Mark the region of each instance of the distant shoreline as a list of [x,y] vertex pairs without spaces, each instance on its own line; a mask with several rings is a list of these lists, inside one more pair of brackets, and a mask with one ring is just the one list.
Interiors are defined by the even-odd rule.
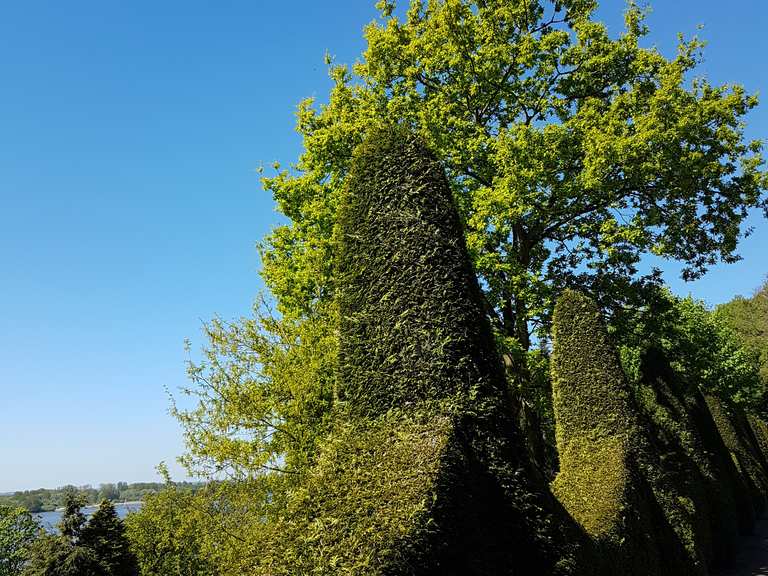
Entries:
[[[121,502],[113,501],[112,504],[115,505],[126,505],[124,506],[132,505],[143,504],[143,500],[134,500],[132,501],[127,501]],[[83,509],[92,508],[98,508],[100,504],[88,504],[84,506],[83,505]],[[67,508],[63,507],[58,507],[51,511],[54,512],[62,512]],[[45,513],[44,511],[37,513]]]

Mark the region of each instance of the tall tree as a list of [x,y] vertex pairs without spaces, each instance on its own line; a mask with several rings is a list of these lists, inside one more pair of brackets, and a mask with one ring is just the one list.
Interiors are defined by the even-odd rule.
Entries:
[[342,66],[330,66],[335,83],[328,104],[317,107],[308,99],[298,109],[298,130],[304,139],[304,151],[295,167],[263,181],[291,222],[272,233],[263,244],[265,278],[284,314],[304,315],[334,291],[330,236],[339,193],[344,184],[352,149],[376,118],[385,117],[414,126],[447,167],[467,228],[469,244],[499,330],[529,348],[531,329],[549,324],[552,296],[568,285],[586,288],[609,305],[631,303],[657,276],[638,276],[637,263],[647,253],[682,261],[684,278],[697,278],[713,263],[736,261],[740,225],[750,207],[768,209],[760,143],[744,141],[743,117],[758,101],[739,86],[712,86],[702,78],[690,78],[701,57],[702,42],[695,38],[681,42],[673,59],[640,44],[647,33],[642,10],[630,2],[625,17],[626,28],[618,38],[611,38],[604,24],[594,20],[595,0],[427,0],[414,0],[403,19],[395,15],[395,1],[379,1],[381,19],[366,27],[367,49],[352,71]]
[[254,470],[297,469],[311,460],[315,439],[327,428],[327,415],[334,400],[333,368],[336,352],[333,303],[336,292],[333,233],[338,203],[347,179],[352,151],[380,119],[410,126],[426,142],[446,169],[483,293],[484,306],[506,351],[529,351],[534,331],[548,332],[554,295],[571,286],[591,294],[612,311],[644,302],[659,282],[658,272],[639,275],[638,262],[648,253],[682,261],[684,278],[697,278],[713,263],[736,261],[742,221],[751,207],[768,211],[767,180],[759,143],[744,139],[744,117],[758,102],[738,85],[715,86],[693,75],[701,58],[702,41],[682,39],[673,59],[643,45],[648,31],[641,8],[629,3],[623,32],[614,38],[594,16],[596,0],[413,0],[404,13],[390,0],[380,0],[380,18],[366,28],[367,49],[352,69],[329,62],[333,86],[326,105],[308,99],[299,105],[297,126],[305,147],[296,164],[263,180],[289,222],[276,228],[261,244],[263,275],[278,310],[238,322],[213,321],[208,327],[209,347],[202,363],[189,366],[194,385],[187,391],[200,401],[195,410],[177,412],[186,429],[191,451],[190,464],[213,474],[223,469],[245,478]]
[[134,576],[138,574],[136,560],[130,549],[123,522],[117,515],[115,508],[111,501],[104,499],[100,505],[82,529],[80,535],[79,544],[92,550],[101,563],[105,571],[105,576]]
[[60,521],[58,527],[62,535],[73,543],[76,543],[85,524],[86,520],[85,514],[82,512],[82,508],[86,503],[84,496],[74,492],[68,492],[65,497],[65,504],[63,513]]

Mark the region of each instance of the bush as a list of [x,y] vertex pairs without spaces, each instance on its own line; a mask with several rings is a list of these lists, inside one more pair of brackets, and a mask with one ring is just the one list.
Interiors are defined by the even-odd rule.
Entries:
[[607,572],[631,575],[682,574],[706,574],[705,553],[706,539],[701,535],[702,511],[695,508],[693,495],[676,486],[657,443],[633,397],[598,309],[590,299],[574,291],[565,291],[557,303],[554,314],[552,367],[553,373],[553,403],[561,468],[553,484],[553,491],[566,508],[596,542]]
[[273,509],[273,517],[264,523],[258,574],[474,575],[504,573],[559,574],[574,569],[578,533],[575,526],[549,496],[545,484],[535,476],[514,422],[509,390],[464,243],[462,229],[442,167],[407,128],[387,127],[373,132],[355,154],[336,229],[339,327],[338,409],[333,431],[322,445],[315,467],[286,495],[284,507]]

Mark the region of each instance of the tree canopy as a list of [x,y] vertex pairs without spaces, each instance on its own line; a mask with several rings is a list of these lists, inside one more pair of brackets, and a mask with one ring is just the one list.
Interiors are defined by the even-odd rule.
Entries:
[[760,373],[763,394],[768,393],[768,280],[766,280],[758,290],[749,298],[738,296],[729,302],[719,306],[716,310],[716,315],[728,325],[746,348],[759,357]]
[[695,75],[702,56],[703,41],[683,38],[671,59],[645,44],[644,10],[629,2],[623,31],[613,35],[594,16],[597,3],[590,0],[526,1],[415,0],[407,7],[379,1],[380,17],[364,29],[368,47],[352,68],[328,61],[333,86],[326,101],[304,100],[297,111],[297,129],[303,139],[303,152],[296,162],[262,180],[289,222],[274,229],[260,244],[268,306],[257,307],[254,317],[232,322],[215,320],[206,327],[209,345],[201,362],[189,365],[193,384],[187,392],[199,400],[196,409],[176,411],[185,427],[191,451],[187,463],[198,471],[247,477],[255,470],[295,470],[311,462],[317,437],[326,431],[334,395],[336,271],[334,233],[337,212],[355,149],[374,125],[382,121],[410,126],[435,154],[447,173],[482,292],[482,302],[505,352],[530,350],[533,333],[548,334],[553,298],[568,286],[590,293],[604,309],[617,312],[646,304],[661,280],[658,271],[640,274],[639,261],[649,254],[682,261],[684,278],[698,278],[712,263],[736,261],[743,220],[750,209],[768,209],[761,143],[744,138],[745,117],[758,101],[738,85],[715,86]]
[[28,511],[22,508],[14,508],[0,505],[0,576],[15,576],[20,573],[29,556],[29,549],[40,534],[41,529],[39,524]]
[[682,261],[684,278],[698,278],[712,263],[735,261],[741,223],[750,207],[768,209],[760,143],[744,141],[743,117],[758,101],[739,86],[714,86],[693,74],[702,56],[700,39],[681,40],[675,58],[641,46],[647,31],[642,10],[630,2],[625,15],[625,30],[614,39],[603,24],[594,20],[595,0],[523,1],[417,0],[401,18],[393,1],[380,1],[381,18],[366,27],[367,49],[353,68],[332,64],[329,71],[335,82],[327,103],[318,106],[312,98],[300,104],[297,127],[304,140],[304,152],[293,167],[263,181],[291,222],[275,230],[263,243],[264,277],[282,313],[292,317],[307,315],[334,292],[331,233],[340,191],[345,181],[352,151],[374,121],[382,117],[412,125],[446,166],[465,222],[474,263],[500,330],[528,347],[530,330],[549,323],[553,296],[566,286],[584,287],[610,305],[636,300],[655,275],[639,276],[636,264],[648,253]]

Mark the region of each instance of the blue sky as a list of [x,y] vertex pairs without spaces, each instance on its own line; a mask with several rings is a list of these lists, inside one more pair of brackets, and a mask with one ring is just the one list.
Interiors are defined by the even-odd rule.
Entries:
[[[180,430],[167,411],[166,387],[173,390],[185,383],[183,340],[201,346],[200,322],[217,314],[227,318],[247,314],[260,285],[255,244],[278,220],[271,198],[261,190],[255,168],[278,160],[286,164],[296,159],[301,142],[293,130],[295,104],[306,96],[324,97],[330,86],[322,60],[326,50],[349,63],[363,50],[362,26],[374,17],[373,0],[267,2],[83,1],[62,2],[30,0],[0,6],[0,315],[0,491],[74,484],[155,479],[154,466],[163,459],[171,464],[183,448]],[[700,22],[709,45],[701,72],[715,82],[742,82],[748,90],[768,93],[767,41],[768,4],[761,0],[741,0],[739,7],[712,0],[656,1],[649,42],[671,54],[678,31],[693,33]],[[755,288],[767,272],[768,225],[754,216],[755,235],[742,245],[743,263],[719,268],[691,285],[676,280],[674,264],[666,266],[673,289],[718,303]],[[768,132],[768,101],[750,117],[749,137],[765,139]],[[624,2],[604,2],[599,16],[617,31]]]

